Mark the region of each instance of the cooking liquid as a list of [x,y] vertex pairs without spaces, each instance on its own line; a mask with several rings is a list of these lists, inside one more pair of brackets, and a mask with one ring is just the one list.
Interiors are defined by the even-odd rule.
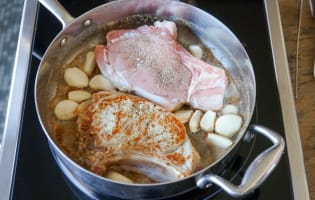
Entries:
[[[86,167],[83,160],[79,154],[77,144],[77,119],[63,121],[57,120],[54,116],[51,122],[54,131],[52,136],[59,146],[70,158],[84,167]],[[226,149],[222,149],[209,144],[205,141],[206,133],[202,131],[195,133],[191,133],[187,124],[185,124],[188,135],[193,145],[199,153],[201,158],[201,164],[200,169],[205,168],[218,159],[228,150]],[[214,66],[224,68],[222,64],[216,59],[208,48],[204,45],[201,42],[194,34],[188,24],[180,20],[176,20],[178,38],[177,39],[180,44],[182,44],[187,50],[189,45],[196,44],[200,46],[203,51],[202,60]],[[160,21],[164,19],[154,16],[135,15],[121,20],[109,23],[104,28],[104,38],[108,31],[116,29],[133,29],[146,24],[151,25],[156,21]],[[109,169],[120,173],[137,183],[154,183],[153,180],[141,174],[129,171],[117,165],[113,165]],[[77,67],[82,69],[85,61],[85,56],[87,52],[94,49],[86,49],[75,56],[73,60],[67,61],[58,65],[58,69],[63,77],[64,69],[70,67]],[[68,92],[75,89],[67,86],[64,80],[60,80],[57,87],[57,91],[55,96],[50,103],[51,112],[53,112],[54,107],[60,100],[67,99]],[[233,90],[233,94],[226,95],[229,97],[224,100],[224,104],[233,104],[237,105],[239,102],[239,94],[237,90]],[[89,78],[90,78],[97,74],[101,74],[97,67]],[[229,75],[229,87],[233,86],[233,80]],[[94,92],[89,87],[84,89],[90,92]],[[220,112],[217,112],[217,117],[220,116]],[[186,107],[192,109],[187,105],[183,105]],[[106,174],[102,175],[106,177]]]

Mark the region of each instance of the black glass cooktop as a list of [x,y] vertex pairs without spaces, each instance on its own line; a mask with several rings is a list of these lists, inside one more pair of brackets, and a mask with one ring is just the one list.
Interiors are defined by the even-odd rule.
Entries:
[[[285,137],[278,92],[277,88],[268,29],[264,4],[262,0],[213,0],[205,1],[197,0],[192,2],[198,7],[208,12],[220,20],[235,33],[246,49],[251,60],[255,71],[257,88],[256,111],[252,122],[271,128]],[[34,89],[35,75],[39,64],[39,59],[33,56],[30,64],[28,82],[25,100],[24,114],[22,124],[22,131],[20,137],[15,175],[11,194],[11,198],[19,200],[22,199],[65,199],[70,200],[72,199],[85,198],[84,194],[76,191],[63,176],[50,153],[47,141],[38,121],[35,110],[34,97],[33,93]],[[285,152],[279,164],[270,176],[255,192],[244,199],[263,200],[293,199],[292,187],[290,181],[290,174],[287,153]],[[236,156],[227,173],[234,183],[238,183],[248,163],[260,153],[267,148],[270,144],[266,139],[257,136],[253,142],[249,143],[242,143],[239,155]],[[61,29],[59,22],[43,7],[39,7],[37,23],[34,38],[34,48],[39,55],[46,49],[51,41]],[[182,196],[177,197],[176,199],[216,199],[224,200],[233,199],[218,188],[213,187],[208,190],[195,190]],[[60,1],[73,16],[77,16],[90,9],[105,2],[100,0],[91,0],[87,1],[83,0]],[[109,197],[106,199],[113,199]]]

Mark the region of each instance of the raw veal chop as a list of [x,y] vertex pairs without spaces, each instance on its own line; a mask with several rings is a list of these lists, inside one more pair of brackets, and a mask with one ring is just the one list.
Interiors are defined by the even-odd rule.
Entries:
[[123,91],[131,91],[158,104],[171,111],[181,106],[182,104],[187,103],[196,108],[206,110],[219,110],[223,104],[224,93],[227,85],[227,77],[224,70],[220,68],[211,66],[201,60],[194,57],[176,41],[176,23],[169,21],[163,21],[151,26],[144,25],[135,29],[110,31],[106,36],[107,42],[107,46],[98,45],[95,50],[97,62],[101,72],[118,88]]
[[93,93],[92,100],[85,103],[78,108],[78,130],[79,150],[82,160],[89,169],[97,174],[104,175],[110,166],[115,166],[119,165],[127,167],[128,169],[145,175],[156,181],[166,181],[175,180],[192,174],[196,169],[200,162],[200,157],[198,153],[192,145],[186,133],[184,125],[171,113],[159,106],[139,97],[118,92],[103,92]]

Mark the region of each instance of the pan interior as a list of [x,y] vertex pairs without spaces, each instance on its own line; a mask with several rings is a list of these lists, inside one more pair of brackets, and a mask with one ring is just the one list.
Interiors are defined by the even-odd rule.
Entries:
[[[189,133],[191,139],[194,145],[199,151],[205,168],[210,167],[218,162],[232,150],[241,139],[249,123],[253,110],[255,95],[255,83],[251,64],[247,55],[244,49],[233,33],[226,28],[223,24],[214,18],[207,16],[208,21],[204,20],[204,13],[198,12],[199,16],[190,15],[184,18],[181,16],[177,17],[167,15],[159,18],[156,14],[138,14],[126,17],[122,17],[118,20],[109,20],[105,23],[99,23],[95,20],[96,23],[84,28],[77,26],[82,23],[82,18],[89,19],[94,16],[85,15],[81,17],[57,36],[45,54],[38,72],[36,86],[36,102],[41,121],[49,139],[61,149],[63,153],[80,165],[84,165],[78,154],[76,142],[76,120],[60,121],[56,119],[53,113],[53,109],[57,102],[66,98],[68,91],[71,90],[64,82],[64,69],[73,64],[73,59],[80,59],[81,55],[94,48],[98,44],[106,44],[105,36],[108,31],[115,29],[123,29],[134,28],[146,24],[150,25],[156,21],[160,21],[165,19],[175,21],[178,26],[179,41],[186,49],[189,44],[199,43],[203,44],[207,53],[207,62],[216,66],[223,67],[228,72],[230,80],[235,87],[229,89],[233,94],[236,92],[239,96],[238,106],[242,117],[244,121],[241,130],[233,137],[233,145],[228,149],[224,150],[215,148],[209,150],[208,145],[200,144],[200,138]],[[66,39],[66,45],[61,46],[61,41]],[[234,100],[228,97],[225,99],[227,103]]]

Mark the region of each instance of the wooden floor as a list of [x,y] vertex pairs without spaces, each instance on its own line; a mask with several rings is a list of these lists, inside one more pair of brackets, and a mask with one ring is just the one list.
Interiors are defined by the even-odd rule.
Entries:
[[[297,81],[298,85],[296,104],[297,115],[300,129],[300,132],[304,155],[306,169],[309,185],[311,199],[315,200],[315,79],[313,75],[313,68],[315,56],[315,18],[312,17],[308,0],[300,0],[303,4],[302,8],[299,51],[299,56],[296,58],[297,29],[299,20],[299,1],[295,0],[279,0],[280,10],[288,58],[291,74],[293,89],[295,92],[295,81]],[[296,70],[296,59],[298,59],[298,70]],[[298,73],[297,79],[295,78]]]

